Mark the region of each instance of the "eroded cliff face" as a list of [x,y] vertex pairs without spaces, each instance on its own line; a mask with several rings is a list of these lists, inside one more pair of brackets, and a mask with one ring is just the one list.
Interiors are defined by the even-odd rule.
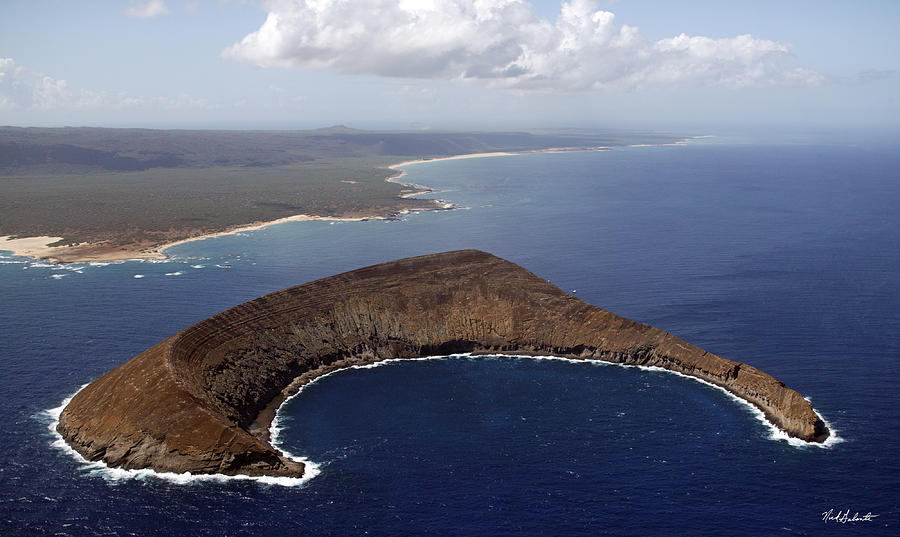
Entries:
[[88,458],[124,468],[152,468],[160,471],[289,476],[302,476],[303,465],[286,458],[268,443],[265,431],[254,422],[263,410],[303,383],[337,368],[392,358],[408,358],[460,352],[552,355],[660,367],[697,377],[723,387],[762,409],[770,420],[791,435],[809,441],[822,441],[829,433],[807,400],[769,375],[750,366],[718,357],[657,329],[615,315],[577,299],[518,266],[484,252],[468,250],[411,258],[365,268],[269,294],[218,314],[167,339],[83,389],[62,412],[58,430],[74,448]]

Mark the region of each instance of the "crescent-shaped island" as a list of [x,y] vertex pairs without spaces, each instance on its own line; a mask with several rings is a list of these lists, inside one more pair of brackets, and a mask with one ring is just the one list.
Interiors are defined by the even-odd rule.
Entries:
[[810,442],[824,442],[830,432],[805,398],[773,377],[753,367],[713,355],[659,329],[617,316],[574,297],[517,265],[481,251],[464,250],[404,259],[368,267],[278,291],[223,311],[172,336],[83,388],[62,410],[57,429],[71,447],[90,460],[101,460],[114,467],[182,473],[302,477],[305,465],[286,456],[269,443],[268,432],[276,407],[310,380],[338,369],[386,360],[461,353],[544,355],[658,367],[694,377],[721,387],[759,408],[771,422],[789,435]]

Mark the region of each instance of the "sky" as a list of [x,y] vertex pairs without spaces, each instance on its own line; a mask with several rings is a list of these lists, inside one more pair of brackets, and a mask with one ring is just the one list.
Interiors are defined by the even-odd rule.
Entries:
[[893,0],[687,1],[615,0],[204,0],[3,0],[0,4],[0,125],[192,128],[310,128],[339,124],[363,128],[658,127],[713,125],[900,127],[900,2]]

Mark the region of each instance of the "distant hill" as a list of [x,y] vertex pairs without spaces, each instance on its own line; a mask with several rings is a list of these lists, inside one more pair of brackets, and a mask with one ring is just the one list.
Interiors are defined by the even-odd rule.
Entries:
[[0,128],[0,173],[83,173],[91,170],[136,171],[160,168],[235,166],[280,166],[333,158],[389,157],[424,158],[493,151],[527,151],[558,147],[589,147],[623,145],[631,143],[663,143],[680,139],[676,135],[633,132],[576,132],[566,131],[510,132],[366,131],[339,125],[310,131],[235,131],[80,128]]

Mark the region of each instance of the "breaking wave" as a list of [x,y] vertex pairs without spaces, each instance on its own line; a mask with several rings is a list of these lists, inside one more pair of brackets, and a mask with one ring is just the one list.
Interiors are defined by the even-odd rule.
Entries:
[[252,481],[268,485],[291,486],[303,486],[319,473],[319,466],[302,458],[290,457],[305,464],[304,475],[298,478],[286,477],[209,474],[200,474],[165,472],[160,472],[150,469],[124,469],[111,467],[101,461],[89,461],[69,445],[57,430],[60,415],[75,395],[90,384],[85,384],[70,396],[63,400],[60,406],[40,412],[39,418],[48,423],[48,429],[53,437],[51,446],[74,458],[81,466],[82,470],[111,482],[130,480],[138,480],[157,479],[176,484],[185,485],[207,482]]
[[475,359],[509,358],[526,360],[554,360],[599,366],[615,366],[676,375],[704,384],[718,390],[745,408],[764,425],[768,431],[767,440],[784,441],[795,448],[829,448],[844,441],[830,422],[817,413],[831,432],[829,438],[823,443],[808,442],[791,437],[768,420],[763,412],[753,405],[719,386],[698,378],[658,367],[622,364],[590,359],[576,359],[552,356],[526,356],[501,354],[475,355],[465,353],[407,359],[388,359],[364,365],[354,365],[338,369],[317,377],[300,387],[296,393],[287,398],[277,410],[270,426],[270,442],[288,458],[304,464],[304,474],[301,478],[213,474],[201,474],[162,472],[149,469],[129,470],[110,467],[101,461],[88,461],[79,453],[70,447],[56,429],[61,413],[75,395],[89,384],[84,385],[71,396],[62,401],[61,405],[42,412],[48,422],[48,428],[54,438],[51,445],[72,457],[81,464],[82,469],[111,481],[119,481],[129,479],[158,479],[177,484],[190,484],[204,482],[223,482],[235,480],[248,480],[270,485],[291,486],[303,486],[321,473],[322,464],[314,462],[305,457],[292,454],[282,444],[281,433],[287,426],[282,410],[287,402],[303,393],[306,388],[331,375],[350,369],[367,369],[386,366],[402,362],[468,358]]

